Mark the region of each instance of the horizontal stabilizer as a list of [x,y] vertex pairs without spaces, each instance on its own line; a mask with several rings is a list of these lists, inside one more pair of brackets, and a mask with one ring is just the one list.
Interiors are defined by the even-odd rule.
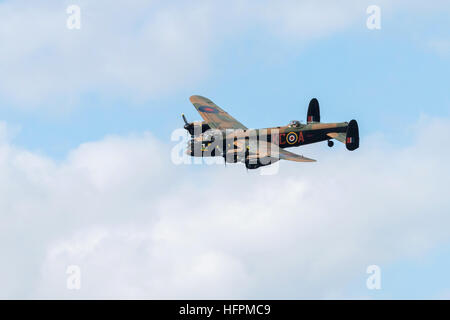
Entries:
[[359,130],[358,125],[356,120],[351,120],[348,125],[347,128],[346,133],[339,132],[331,132],[326,134],[331,138],[335,139],[345,144],[347,149],[351,151],[356,150],[359,146]]
[[347,134],[343,133],[331,132],[333,133],[329,133],[326,135],[341,142],[345,144],[346,142],[346,135]]

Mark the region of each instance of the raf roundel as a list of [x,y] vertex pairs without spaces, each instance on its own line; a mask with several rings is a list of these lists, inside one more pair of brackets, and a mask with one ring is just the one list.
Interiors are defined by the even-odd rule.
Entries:
[[295,144],[297,142],[298,138],[297,134],[295,132],[291,132],[286,135],[286,140],[288,144]]
[[215,108],[208,106],[199,106],[198,109],[200,112],[211,113],[218,113],[218,110]]

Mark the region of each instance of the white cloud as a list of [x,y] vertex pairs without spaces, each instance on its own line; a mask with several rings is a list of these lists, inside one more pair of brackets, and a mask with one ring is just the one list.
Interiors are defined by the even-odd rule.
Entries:
[[149,96],[182,86],[203,76],[207,65],[210,51],[211,35],[209,26],[213,23],[208,3],[182,4],[178,6],[162,5],[158,2],[138,1],[118,1],[113,4],[109,1],[76,1],[81,9],[82,26],[80,30],[70,30],[66,28],[66,7],[73,2],[46,1],[32,7],[25,1],[7,1],[0,4],[0,40],[3,44],[0,56],[0,64],[3,74],[9,75],[0,80],[0,92],[4,97],[20,104],[34,106],[60,99],[67,103],[84,93],[99,92],[105,95],[111,93],[139,98]]
[[[0,80],[0,96],[9,104],[29,108],[35,107],[66,108],[78,104],[80,97],[94,93],[104,98],[121,96],[139,100],[153,98],[181,89],[193,87],[211,76],[210,70],[212,65],[222,60],[214,58],[220,55],[221,49],[231,51],[226,45],[230,40],[242,37],[256,28],[268,36],[280,36],[289,43],[302,44],[308,40],[338,32],[358,23],[365,29],[366,2],[352,0],[342,1],[338,4],[334,1],[239,1],[215,2],[207,1],[185,2],[167,2],[137,0],[112,2],[104,0],[91,1],[83,0],[62,2],[49,0],[36,3],[32,6],[26,1],[5,1],[0,3],[0,40],[2,47],[0,54],[0,67],[3,75]],[[66,28],[67,6],[75,3],[81,7],[81,30],[70,30]],[[390,3],[382,0],[383,9],[390,10]]]
[[[149,134],[124,137],[110,136],[100,141],[86,143],[71,152],[62,163],[17,147],[6,141],[0,144],[0,228],[2,260],[0,267],[0,297],[31,298],[280,298],[345,297],[345,289],[349,282],[364,276],[368,264],[384,265],[408,256],[424,254],[430,248],[449,240],[448,229],[450,204],[446,187],[450,174],[446,161],[449,155],[445,140],[449,133],[449,120],[423,118],[411,131],[411,146],[394,148],[395,143],[372,138],[363,139],[359,151],[349,153],[341,145],[334,150],[311,155],[320,160],[314,164],[283,163],[277,176],[261,176],[254,172],[247,174],[242,166],[174,167],[169,161],[170,153],[167,147]],[[66,267],[79,264],[82,274],[81,291],[66,290]]]

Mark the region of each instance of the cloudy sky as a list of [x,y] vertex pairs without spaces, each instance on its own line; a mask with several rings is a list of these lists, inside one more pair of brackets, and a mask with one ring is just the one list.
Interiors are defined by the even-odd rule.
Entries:
[[[450,201],[447,183],[450,179],[448,138],[450,134],[450,19],[450,5],[445,1],[310,1],[109,1],[103,0],[41,1],[0,0],[0,284],[0,298],[288,298],[425,298],[450,299]],[[293,150],[319,161],[315,163],[278,163],[276,174],[264,175],[259,169],[247,173],[243,165],[174,164],[172,160],[173,149],[181,141],[171,139],[174,130],[182,127],[181,112],[191,120],[201,119],[187,99],[194,94],[206,95],[250,128],[284,125],[291,119],[305,120],[309,99],[319,98],[323,122],[359,120],[362,147],[352,153],[337,143],[332,150],[323,143]],[[369,30],[366,25],[368,5],[378,5],[381,10],[381,30]],[[369,265],[380,266],[381,290],[369,290],[366,285]],[[68,6],[77,5],[81,10],[81,29],[67,29]],[[67,289],[68,266],[80,267],[81,289]]]

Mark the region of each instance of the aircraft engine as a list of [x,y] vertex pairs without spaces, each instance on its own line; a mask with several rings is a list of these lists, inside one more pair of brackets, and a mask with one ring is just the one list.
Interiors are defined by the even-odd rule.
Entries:
[[268,166],[280,160],[278,159],[268,157],[270,158],[264,158],[262,161],[259,159],[255,161],[255,160],[252,161],[246,160],[245,163],[247,169],[258,169],[259,167]]
[[210,127],[206,121],[188,122],[184,114],[182,114],[182,117],[185,123],[184,128],[185,129],[189,132],[191,136],[197,136],[205,132],[210,129]]

